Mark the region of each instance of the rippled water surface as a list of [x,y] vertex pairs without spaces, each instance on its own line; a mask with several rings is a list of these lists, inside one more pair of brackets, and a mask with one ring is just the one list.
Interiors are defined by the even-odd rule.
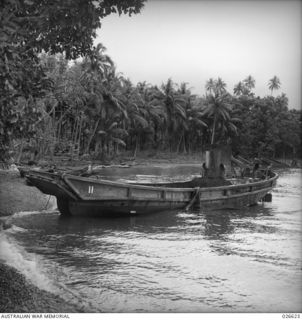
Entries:
[[[1,234],[0,247],[2,257],[7,263],[15,266],[35,284],[42,288],[59,294],[68,301],[72,301],[83,307],[84,311],[103,312],[300,312],[302,274],[301,265],[301,170],[291,169],[279,172],[280,176],[274,190],[272,203],[265,203],[252,207],[239,210],[200,212],[167,212],[142,216],[119,218],[62,218],[57,211],[40,213],[36,212],[15,214],[12,219],[13,227]],[[156,175],[161,175],[162,180],[180,180],[197,172],[198,167],[184,168],[180,170],[149,168],[149,172],[124,172],[123,176],[118,172],[115,178],[124,179],[154,180]]]

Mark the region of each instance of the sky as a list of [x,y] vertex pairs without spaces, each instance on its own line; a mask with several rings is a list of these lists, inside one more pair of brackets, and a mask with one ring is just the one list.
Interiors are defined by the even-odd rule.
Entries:
[[112,14],[102,20],[102,28],[97,31],[97,37],[94,43],[102,43],[107,49],[107,53],[114,61],[118,71],[131,80],[134,84],[145,81],[154,85],[160,85],[169,78],[178,83],[187,82],[193,93],[201,95],[205,94],[205,85],[207,80],[220,77],[226,82],[228,91],[233,93],[234,85],[251,75],[256,81],[254,92],[258,96],[263,97],[270,94],[268,87],[268,81],[276,75],[281,80],[281,87],[274,95],[285,93],[289,99],[289,108],[301,109],[301,79],[302,1],[297,0],[157,0],[148,0],[140,14],[130,16],[120,16]]

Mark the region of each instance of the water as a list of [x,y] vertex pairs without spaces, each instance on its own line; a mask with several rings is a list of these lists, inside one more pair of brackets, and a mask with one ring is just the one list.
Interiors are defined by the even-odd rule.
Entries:
[[[239,210],[200,212],[171,212],[152,214],[144,217],[110,218],[61,218],[57,211],[43,213],[35,212],[15,214],[11,219],[13,227],[0,234],[1,259],[20,270],[32,282],[39,287],[58,294],[67,301],[74,302],[81,306],[84,311],[99,312],[301,312],[302,279],[301,262],[301,169],[292,169],[281,172],[273,196],[273,202]],[[114,171],[117,179],[156,180],[156,175],[161,174],[161,180],[180,180],[198,172],[198,167],[184,166],[180,168],[149,168],[147,172],[140,172],[122,169]],[[103,174],[113,174],[107,171]]]

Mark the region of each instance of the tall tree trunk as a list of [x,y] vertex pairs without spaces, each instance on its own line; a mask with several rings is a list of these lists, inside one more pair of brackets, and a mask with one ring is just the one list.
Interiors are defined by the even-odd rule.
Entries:
[[215,133],[216,126],[217,114],[215,114],[214,117],[213,127],[212,132],[211,145],[215,144],[214,143]]
[[90,147],[92,140],[94,137],[98,126],[100,121],[100,119],[98,119],[96,123],[92,133],[89,138],[87,146],[85,152],[86,153],[88,154],[89,152]]
[[183,151],[186,155],[187,154],[186,141],[185,137],[185,133],[183,133]]
[[78,157],[80,153],[81,141],[81,137],[82,125],[83,121],[81,120],[83,120],[81,116],[80,118],[79,128],[78,141],[77,143],[78,147],[78,155],[77,153]]
[[296,150],[295,146],[292,146],[292,150],[293,158],[297,157],[296,156]]
[[60,143],[60,141],[62,133],[62,124],[63,114],[62,116],[63,111],[61,111],[61,114],[60,118],[57,123],[58,129],[58,136],[57,134],[58,143]]
[[21,139],[21,142],[19,152],[17,159],[17,161],[15,162],[20,163],[20,159],[21,161],[24,145],[24,139]]
[[134,152],[133,157],[136,158],[137,152],[139,148],[139,138],[140,140],[139,135],[136,135],[135,149]]
[[187,153],[186,152],[185,139],[185,132],[183,131],[180,136],[177,147],[177,153],[179,153],[181,148],[181,143],[183,146],[183,152]]
[[71,159],[75,158],[74,157],[74,153],[76,148],[76,144],[78,131],[79,122],[77,118],[76,118],[75,122],[74,127],[72,138],[72,146]]
[[51,160],[53,161],[54,160],[54,156],[56,140],[56,128],[55,111],[56,109],[54,105],[53,109],[52,120],[52,134],[53,138],[51,142],[50,151]]

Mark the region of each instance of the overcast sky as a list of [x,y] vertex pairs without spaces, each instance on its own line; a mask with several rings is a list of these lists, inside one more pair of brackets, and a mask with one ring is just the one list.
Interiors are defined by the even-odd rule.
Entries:
[[285,92],[289,99],[289,108],[301,109],[301,18],[302,2],[298,0],[257,0],[224,0],[218,1],[194,0],[148,0],[140,15],[126,16],[111,15],[102,20],[102,27],[98,32],[96,43],[101,42],[107,49],[107,53],[114,61],[119,72],[121,72],[135,84],[141,81],[159,85],[171,77],[175,83],[187,82],[193,93],[205,94],[205,84],[208,79],[220,77],[227,83],[227,88],[232,94],[234,85],[251,74],[256,80],[255,94],[262,97],[270,93],[267,83],[275,75],[281,79],[281,88],[278,93]]

